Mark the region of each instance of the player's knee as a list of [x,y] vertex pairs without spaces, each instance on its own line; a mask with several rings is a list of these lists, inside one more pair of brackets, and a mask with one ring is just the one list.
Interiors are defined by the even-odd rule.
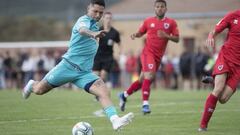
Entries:
[[149,75],[145,75],[144,78],[144,79],[153,80],[154,78],[154,74],[147,74]]
[[97,95],[99,99],[105,99],[110,97],[110,92],[106,92],[108,91],[106,90],[104,91],[103,91]]
[[218,87],[216,89],[215,87],[212,93],[214,95],[217,97],[220,97],[222,92],[224,88]]

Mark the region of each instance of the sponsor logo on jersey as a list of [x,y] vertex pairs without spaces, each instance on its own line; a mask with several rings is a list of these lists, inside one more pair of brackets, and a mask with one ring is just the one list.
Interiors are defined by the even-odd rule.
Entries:
[[218,69],[220,72],[223,68],[223,65],[218,65]]
[[148,64],[148,68],[151,69],[153,69],[153,64]]
[[168,23],[164,23],[164,28],[167,29],[169,28],[170,24]]
[[155,26],[154,22],[153,24],[152,22],[150,25],[151,28],[154,28]]
[[238,20],[236,19],[234,19],[233,23],[236,24],[238,24]]
[[79,25],[80,29],[82,27],[87,27],[87,26],[84,22],[80,22]]

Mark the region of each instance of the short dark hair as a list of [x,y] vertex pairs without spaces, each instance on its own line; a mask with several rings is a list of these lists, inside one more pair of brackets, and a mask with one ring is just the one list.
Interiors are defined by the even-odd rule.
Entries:
[[167,2],[164,0],[155,0],[155,3],[160,2],[164,3],[167,8]]
[[105,7],[105,1],[103,0],[91,0],[91,4],[95,4],[100,5],[104,7]]

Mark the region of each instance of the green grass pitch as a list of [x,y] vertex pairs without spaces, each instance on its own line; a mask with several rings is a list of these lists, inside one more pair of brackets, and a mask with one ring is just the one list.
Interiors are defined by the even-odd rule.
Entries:
[[[150,102],[152,113],[144,117],[141,112],[141,96],[139,92],[129,98],[126,108],[126,112],[133,112],[135,117],[132,123],[119,132],[113,131],[110,123],[107,118],[94,116],[93,112],[100,109],[100,105],[95,101],[93,96],[82,91],[60,90],[56,89],[43,96],[32,95],[27,101],[22,99],[20,91],[14,90],[0,90],[0,135],[71,135],[71,130],[74,124],[80,121],[85,121],[90,123],[93,127],[96,135],[198,135],[202,134],[207,135],[240,135],[240,96],[237,91],[228,103],[224,105],[218,104],[218,105],[209,125],[209,131],[205,133],[201,133],[197,132],[199,122],[205,99],[209,92],[204,90],[200,91],[185,92],[181,91],[157,90],[152,90]],[[118,106],[118,101],[117,96],[118,90],[112,90],[112,99],[118,110],[121,116],[126,113],[120,112]]]

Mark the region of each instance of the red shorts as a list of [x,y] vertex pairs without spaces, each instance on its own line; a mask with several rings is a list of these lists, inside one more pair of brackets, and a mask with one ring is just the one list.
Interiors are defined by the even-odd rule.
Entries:
[[158,69],[160,64],[161,58],[159,58],[155,56],[151,55],[153,54],[147,54],[143,53],[142,52],[141,57],[142,71],[145,72],[156,72]]
[[240,80],[240,65],[237,65],[233,63],[228,60],[226,60],[221,52],[220,52],[217,59],[213,69],[213,73],[212,74],[214,78],[217,75],[221,74],[226,73],[228,74],[226,82],[227,85],[231,87],[235,92],[237,87],[237,86]]

